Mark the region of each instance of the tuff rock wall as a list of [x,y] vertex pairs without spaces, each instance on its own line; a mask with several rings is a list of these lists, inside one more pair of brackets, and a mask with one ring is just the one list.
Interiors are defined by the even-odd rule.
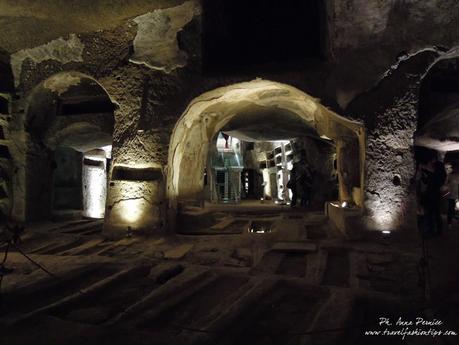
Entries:
[[[28,166],[38,159],[29,149],[32,144],[24,123],[32,91],[42,82],[56,73],[67,71],[77,71],[96,79],[116,104],[112,168],[116,165],[155,170],[146,182],[116,181],[109,186],[106,217],[108,228],[116,223],[123,229],[127,226],[122,219],[111,220],[111,210],[125,203],[128,209],[136,199],[152,215],[143,226],[147,228],[164,228],[164,191],[169,141],[174,125],[191,100],[204,92],[223,86],[260,77],[292,85],[317,98],[339,114],[361,120],[367,129],[366,197],[367,225],[373,228],[397,227],[399,222],[392,222],[393,204],[401,215],[413,209],[408,195],[409,181],[413,173],[412,138],[416,126],[417,94],[422,76],[426,69],[442,52],[456,46],[459,40],[457,28],[459,11],[457,2],[449,0],[393,1],[326,0],[325,60],[279,64],[276,68],[254,69],[228,75],[203,75],[202,70],[202,8],[199,1],[85,1],[76,3],[69,8],[63,1],[47,1],[47,5],[21,0],[14,4],[7,1],[0,2],[2,32],[0,36],[0,86],[12,97],[10,108],[13,119],[11,150],[16,173],[15,180],[22,181],[16,189],[16,197],[23,198],[27,194]],[[18,214],[19,218],[28,219],[27,206]],[[434,46],[442,47],[437,51],[418,52]],[[31,210],[38,200],[29,200]]]

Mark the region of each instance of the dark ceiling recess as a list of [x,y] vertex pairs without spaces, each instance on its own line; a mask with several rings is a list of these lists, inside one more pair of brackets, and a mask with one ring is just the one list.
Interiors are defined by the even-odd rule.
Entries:
[[162,179],[162,173],[160,169],[154,168],[134,168],[123,166],[115,166],[113,170],[112,180],[116,180],[139,181],[156,181]]
[[415,158],[418,163],[426,164],[427,163],[433,159],[437,158],[437,152],[434,150],[429,148],[417,146],[414,147],[415,154]]
[[90,97],[88,96],[79,98],[79,97],[68,98],[61,100],[61,107],[59,115],[75,115],[95,113],[112,113],[115,108],[113,104],[110,100],[106,95],[101,95]]
[[8,100],[0,96],[0,114],[7,114],[9,113]]
[[4,92],[9,93],[14,92],[14,81],[12,72],[10,64],[10,58],[9,53],[8,53],[4,50],[0,48],[0,92]]
[[446,153],[444,161],[453,163],[453,165],[455,169],[459,169],[459,151],[450,151]]
[[322,0],[204,0],[203,43],[204,72],[237,71],[244,67],[311,58],[321,58],[321,23],[324,17]]
[[3,145],[0,145],[0,157],[3,158],[11,159],[11,157],[8,147]]
[[454,59],[443,60],[434,65],[422,82],[419,97],[418,122],[418,127],[420,128],[424,125],[433,117],[446,109],[457,105],[459,98],[459,59],[453,58]]

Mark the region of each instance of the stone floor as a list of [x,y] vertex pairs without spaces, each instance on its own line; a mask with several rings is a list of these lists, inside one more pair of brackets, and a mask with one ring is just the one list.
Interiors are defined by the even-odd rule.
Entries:
[[418,266],[421,252],[421,242],[414,230],[409,236],[372,234],[360,241],[349,241],[333,228],[321,213],[279,208],[268,212],[264,209],[251,212],[215,212],[209,225],[197,222],[173,236],[149,238],[129,237],[116,241],[107,240],[101,235],[102,222],[90,220],[81,220],[56,223],[36,224],[26,229],[20,249],[52,273],[54,278],[37,267],[15,249],[9,254],[6,266],[15,270],[3,278],[0,323],[3,344],[245,344],[459,344],[459,336],[430,337],[426,336],[365,336],[365,330],[379,330],[379,317],[440,319],[445,323],[436,329],[459,331],[459,253],[459,225],[439,238],[429,239],[431,278],[431,298],[427,301],[419,284]]

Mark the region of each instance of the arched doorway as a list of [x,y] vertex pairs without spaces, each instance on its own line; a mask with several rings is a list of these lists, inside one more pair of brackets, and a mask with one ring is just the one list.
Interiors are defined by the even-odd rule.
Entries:
[[[435,203],[440,208],[434,212],[441,214],[451,214],[457,208],[456,201],[459,197],[458,193],[457,176],[459,172],[459,59],[454,52],[441,58],[431,66],[422,81],[419,94],[418,121],[414,140],[415,144],[415,156],[418,169],[418,178],[424,170],[424,175],[439,162],[449,166],[445,171],[449,172],[448,190],[443,193],[445,197]],[[437,221],[429,226],[440,231],[444,227],[444,223]],[[448,216],[448,223],[452,224],[451,216]],[[429,231],[435,232],[435,230],[429,229]],[[419,197],[418,201],[422,203]]]
[[[209,174],[207,170],[209,156],[218,133],[228,131],[239,120],[244,122],[243,118],[253,118],[270,112],[279,113],[280,118],[284,117],[286,122],[297,121],[305,131],[308,130],[320,139],[333,141],[336,146],[336,167],[338,171],[339,203],[351,204],[361,209],[363,202],[364,164],[365,146],[364,129],[362,124],[344,118],[322,106],[318,100],[293,87],[279,83],[258,79],[253,81],[227,86],[203,94],[192,101],[176,125],[172,135],[169,150],[167,181],[167,193],[170,208],[175,211],[181,202],[201,204],[204,198],[204,176]],[[251,126],[256,125],[257,120],[250,122]]]
[[[204,202],[219,203],[228,203],[234,205],[250,205],[259,200],[265,205],[274,204],[279,205],[302,206],[323,210],[324,201],[337,200],[338,191],[336,157],[336,146],[332,140],[318,135],[317,131],[300,117],[290,111],[268,107],[250,105],[234,116],[214,137],[210,145],[206,169],[203,196]],[[295,180],[295,193],[290,183],[290,179]],[[307,190],[301,189],[302,181]],[[303,202],[297,205],[300,198]]]
[[78,72],[64,72],[52,76],[36,86],[29,96],[24,127],[30,141],[29,150],[24,160],[27,167],[25,200],[26,204],[25,218],[29,220],[45,219],[51,216],[55,218],[81,217],[104,218],[107,184],[107,173],[111,157],[111,150],[114,121],[114,105],[104,88],[93,78]]
[[422,82],[419,95],[418,122],[417,131],[415,135],[415,145],[432,149],[443,153],[459,150],[459,145],[458,141],[459,135],[459,58],[442,58],[431,67]]

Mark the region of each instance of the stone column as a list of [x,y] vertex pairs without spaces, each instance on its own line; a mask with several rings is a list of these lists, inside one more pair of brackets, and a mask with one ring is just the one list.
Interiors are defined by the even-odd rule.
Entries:
[[413,140],[417,125],[418,98],[420,84],[424,74],[438,56],[437,52],[429,51],[423,51],[401,63],[393,70],[373,89],[354,100],[347,109],[347,113],[364,120],[367,133],[365,200],[365,224],[368,229],[377,230],[394,230],[415,225],[415,216],[414,191],[411,184],[415,171]]

